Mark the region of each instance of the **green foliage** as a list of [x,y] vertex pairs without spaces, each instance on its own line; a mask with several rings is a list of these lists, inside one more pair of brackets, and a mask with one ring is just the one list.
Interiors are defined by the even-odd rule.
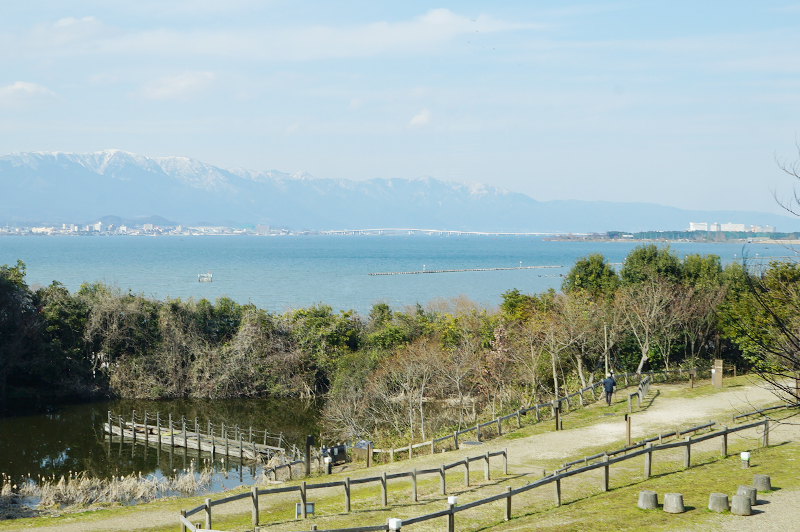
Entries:
[[562,284],[562,290],[566,293],[582,290],[590,294],[593,299],[597,300],[613,296],[620,282],[615,270],[610,266],[602,254],[596,253],[577,260]]
[[682,277],[681,263],[676,254],[668,247],[661,248],[651,244],[637,247],[629,253],[620,272],[620,276],[623,284],[628,285],[640,283],[650,279],[661,278],[674,283],[680,282]]

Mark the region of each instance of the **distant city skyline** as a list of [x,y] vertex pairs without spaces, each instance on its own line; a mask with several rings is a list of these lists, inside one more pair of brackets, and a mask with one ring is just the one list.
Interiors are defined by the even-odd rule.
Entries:
[[566,199],[655,203],[693,210],[747,210],[784,214],[771,195],[788,198],[795,183],[780,171],[775,159],[792,163],[797,156],[800,43],[800,6],[781,2],[643,2],[583,4],[469,1],[449,4],[405,3],[212,1],[128,2],[34,0],[3,5],[0,27],[0,140],[4,152],[61,151],[84,153],[113,148],[155,156],[189,156],[223,168],[239,166],[254,170],[305,171],[317,177],[355,179],[433,177],[437,179],[485,183],[524,193],[539,201]]

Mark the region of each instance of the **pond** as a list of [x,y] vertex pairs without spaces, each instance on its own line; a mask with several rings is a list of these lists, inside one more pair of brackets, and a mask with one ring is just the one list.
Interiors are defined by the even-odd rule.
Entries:
[[224,460],[219,455],[213,462],[209,454],[203,452],[198,465],[196,452],[177,447],[170,452],[170,446],[145,446],[141,440],[135,445],[115,437],[112,444],[105,434],[103,426],[110,410],[116,421],[120,415],[128,422],[135,409],[140,420],[146,410],[154,425],[157,411],[165,421],[171,413],[177,423],[184,415],[192,427],[196,417],[202,427],[210,421],[219,426],[223,421],[228,426],[283,434],[283,439],[290,446],[304,444],[306,435],[314,435],[318,442],[321,400],[303,400],[295,398],[262,398],[258,399],[149,401],[119,400],[66,405],[48,404],[35,406],[36,413],[28,412],[0,418],[0,472],[15,483],[29,476],[36,479],[40,476],[58,479],[76,472],[85,472],[89,477],[104,478],[134,475],[168,477],[181,470],[210,468],[214,472],[210,486],[205,491],[218,491],[249,483],[261,473],[261,467],[245,462],[244,467],[235,459]]

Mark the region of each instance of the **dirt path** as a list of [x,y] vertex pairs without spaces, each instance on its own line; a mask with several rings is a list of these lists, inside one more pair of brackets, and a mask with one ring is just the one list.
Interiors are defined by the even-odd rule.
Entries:
[[[737,386],[709,396],[691,397],[674,397],[674,391],[687,388],[684,384],[671,386],[652,386],[651,393],[660,393],[645,411],[635,414],[632,432],[634,438],[638,439],[714,419],[722,421],[730,418],[731,413],[753,410],[756,406],[774,402],[775,398],[769,391],[754,385]],[[581,428],[541,434],[527,438],[487,442],[471,454],[508,448],[509,468],[518,472],[527,471],[540,474],[546,460],[566,461],[583,456],[585,450],[618,442],[625,437],[625,426],[621,415],[616,415],[608,421]],[[130,530],[132,522],[137,524],[136,528],[178,526],[175,509],[160,508],[158,502],[103,519],[61,518],[57,524],[37,526],[35,530],[67,532]],[[763,521],[762,528],[731,528],[727,520],[720,529],[741,531],[760,530],[792,530],[794,527],[781,525],[783,518],[774,514],[787,514],[785,523],[797,523],[800,512],[800,493],[779,493],[774,494],[768,511],[740,525],[746,527],[757,526]],[[346,472],[353,478],[373,475],[378,471],[406,471],[413,467],[421,468],[438,466],[443,462],[453,462],[455,452],[444,458],[439,455],[423,455],[410,462],[402,461],[368,470],[349,467]],[[217,516],[250,512],[250,502],[245,499],[213,508]],[[775,435],[783,439],[798,439],[797,427]],[[606,407],[599,402],[589,407],[600,412]],[[29,522],[19,521],[20,528],[32,528]],[[469,451],[458,451],[457,455],[467,455]],[[621,392],[617,401],[625,397]],[[794,511],[783,512],[786,507]]]

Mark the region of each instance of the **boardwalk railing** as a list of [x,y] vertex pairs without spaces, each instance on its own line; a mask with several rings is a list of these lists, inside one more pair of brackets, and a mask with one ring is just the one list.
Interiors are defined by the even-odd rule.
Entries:
[[800,403],[790,403],[788,404],[784,404],[753,411],[737,415],[732,416],[733,421],[743,418],[755,415],[761,415],[766,412],[782,409],[789,408],[796,408],[800,407]]
[[[562,482],[567,478],[600,469],[602,470],[600,490],[604,492],[609,491],[610,471],[612,465],[636,458],[644,456],[644,476],[646,480],[651,476],[654,453],[682,448],[684,452],[683,461],[683,468],[691,468],[691,446],[715,438],[721,438],[720,456],[728,456],[727,442],[730,434],[763,426],[762,443],[765,447],[769,445],[769,420],[762,420],[732,428],[724,427],[718,431],[705,434],[696,437],[686,436],[685,440],[653,445],[652,441],[658,438],[653,438],[641,449],[631,452],[620,450],[610,453],[603,453],[600,460],[572,470],[560,470],[542,478],[517,488],[507,487],[505,492],[463,504],[454,505],[448,503],[445,509],[435,512],[402,520],[390,519],[390,523],[368,527],[347,528],[323,530],[319,532],[355,532],[369,530],[387,530],[398,531],[403,527],[443,517],[447,517],[447,527],[449,531],[455,530],[455,515],[460,512],[503,500],[504,520],[510,520],[512,516],[512,497],[549,484],[553,485],[555,506],[561,506]],[[687,430],[669,434],[682,435]],[[695,426],[691,431],[700,430]]]
[[103,424],[104,431],[112,440],[116,435],[120,440],[127,439],[135,444],[140,442],[160,446],[165,445],[210,453],[213,457],[219,455],[238,458],[242,463],[246,460],[252,461],[270,457],[277,453],[286,451],[282,433],[274,434],[264,430],[255,430],[251,427],[240,429],[239,425],[216,424],[211,421],[201,424],[197,417],[191,423],[183,415],[179,421],[174,421],[171,413],[164,419],[158,411],[154,415],[146,411],[141,416],[133,409],[130,421],[125,421],[122,415],[114,415],[108,410],[108,422]]

